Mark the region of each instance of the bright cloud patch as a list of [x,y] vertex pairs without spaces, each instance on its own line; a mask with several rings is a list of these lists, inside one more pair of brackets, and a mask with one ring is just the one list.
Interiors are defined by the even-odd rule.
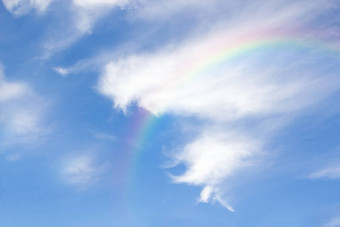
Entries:
[[[181,116],[191,116],[206,120],[210,125],[217,126],[218,130],[196,129],[201,131],[201,136],[184,147],[183,151],[175,157],[178,163],[184,163],[188,170],[181,175],[174,177],[174,181],[203,186],[200,201],[219,200],[228,210],[233,210],[223,197],[223,190],[220,186],[222,181],[246,167],[261,150],[262,145],[271,137],[267,133],[273,125],[264,124],[267,120],[275,118],[275,122],[288,122],[303,110],[321,101],[340,88],[336,73],[331,70],[337,65],[338,48],[335,43],[323,41],[324,37],[306,31],[309,22],[314,20],[324,9],[321,3],[310,4],[306,7],[298,7],[287,4],[268,4],[257,8],[257,12],[241,3],[228,6],[229,14],[228,22],[224,21],[198,38],[191,38],[184,42],[171,45],[150,53],[137,54],[118,59],[106,65],[98,86],[100,92],[112,99],[116,108],[126,109],[130,104],[135,103],[155,114],[170,113]],[[246,124],[254,119],[260,124],[267,125],[262,127]],[[246,18],[237,12],[248,13]],[[321,60],[327,56],[329,61]],[[232,131],[232,137],[226,135]]]
[[197,185],[207,184],[210,185],[216,185],[225,177],[230,175],[237,169],[243,166],[247,165],[247,160],[250,158],[260,150],[258,145],[254,142],[252,142],[248,139],[241,140],[241,138],[225,135],[221,135],[221,132],[214,135],[206,133],[192,143],[186,146],[184,150],[179,154],[177,158],[179,162],[184,162],[189,169],[181,176],[175,177],[176,182],[191,182]]
[[261,152],[261,147],[259,143],[249,138],[242,138],[242,135],[227,135],[222,132],[213,131],[208,133],[206,132],[190,144],[185,147],[175,158],[177,163],[184,163],[188,170],[182,175],[173,177],[174,181],[180,183],[187,183],[204,186],[200,198],[200,202],[208,202],[211,200],[217,200],[224,206],[231,211],[235,211],[220,195],[221,189],[223,195],[223,189],[219,188],[219,184],[239,170],[250,167],[256,163],[251,164],[253,158]]

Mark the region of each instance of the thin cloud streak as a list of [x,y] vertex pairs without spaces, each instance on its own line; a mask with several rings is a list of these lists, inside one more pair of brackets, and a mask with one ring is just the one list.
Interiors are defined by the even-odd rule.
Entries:
[[312,179],[326,178],[331,179],[336,179],[340,178],[340,166],[330,166],[332,167],[327,167],[323,169],[317,171],[309,175],[309,178]]

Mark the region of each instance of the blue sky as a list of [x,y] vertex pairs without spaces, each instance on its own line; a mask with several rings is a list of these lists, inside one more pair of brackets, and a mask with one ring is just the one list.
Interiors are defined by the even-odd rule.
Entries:
[[10,227],[83,226],[277,226],[316,226],[333,227],[340,226],[340,158],[339,135],[340,41],[339,0],[277,0],[273,1],[197,0],[1,0],[0,5],[0,202],[0,226]]

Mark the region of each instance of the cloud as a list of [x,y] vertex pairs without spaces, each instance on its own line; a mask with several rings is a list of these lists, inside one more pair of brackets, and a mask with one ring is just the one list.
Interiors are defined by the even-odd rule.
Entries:
[[[260,151],[260,147],[255,141],[251,142],[251,139],[247,138],[241,139],[239,135],[225,135],[225,132],[217,132],[215,130],[211,132],[206,132],[195,140],[195,141],[187,145],[180,154],[176,156],[178,162],[183,163],[187,166],[187,170],[183,175],[175,177],[176,182],[190,182],[196,185],[208,184],[209,185],[216,185],[224,178],[232,174],[237,169],[248,164],[247,160],[248,160],[253,156]],[[201,199],[206,201],[207,197]]]
[[30,87],[30,86],[22,82],[13,82],[6,79],[2,72],[0,72],[0,128],[2,128],[0,136],[0,146],[5,146],[36,141],[39,136],[46,134],[46,127],[42,127],[43,124],[47,107],[44,100],[36,94]]
[[27,13],[31,10],[34,9],[39,13],[41,13],[45,11],[52,2],[52,0],[2,0],[4,5],[9,12],[16,15],[22,15]]
[[[123,8],[131,2],[126,0],[100,0],[96,1],[90,0],[74,0],[60,6],[64,10],[61,12],[55,12],[54,16],[58,22],[55,26],[47,31],[46,37],[43,43],[43,48],[45,49],[45,53],[44,58],[48,58],[54,54],[67,48],[76,42],[84,36],[91,34],[94,27],[96,23],[109,14],[112,9],[117,8]],[[60,72],[61,67],[56,67],[62,75],[66,74]]]
[[192,142],[185,146],[183,150],[179,154],[175,156],[175,161],[178,163],[183,163],[186,167],[186,172],[179,176],[171,176],[176,183],[188,183],[196,185],[201,185],[204,187],[201,193],[199,201],[206,203],[210,201],[218,201],[229,210],[233,212],[234,210],[226,201],[226,199],[222,199],[223,190],[218,186],[229,177],[233,175],[238,171],[242,169],[248,168],[256,164],[252,159],[261,152],[261,147],[260,143],[251,138],[246,138],[244,133],[237,133],[229,134],[223,131],[211,130],[210,132],[205,132]]
[[11,83],[7,82],[1,70],[0,75],[0,100],[1,102],[5,102],[7,101],[23,95],[29,90],[27,86],[25,84],[21,83]]
[[[52,19],[54,26],[48,28],[43,32],[45,33],[41,44],[44,50],[43,56],[40,58],[44,59],[47,58],[64,49],[70,46],[85,35],[91,34],[93,28],[96,23],[105,16],[113,9],[119,7],[121,9],[128,5],[132,7],[135,1],[125,0],[79,0],[67,1],[45,0],[2,0],[4,5],[9,12],[15,15],[20,16],[27,14],[32,10],[34,10],[41,14],[49,8],[49,19]],[[61,67],[57,67],[59,73],[66,75],[60,72]],[[52,8],[50,6],[54,3]]]
[[54,67],[53,69],[59,74],[63,77],[66,77],[69,73],[70,72],[66,69],[61,67]]
[[75,14],[73,23],[75,23],[75,27],[78,28],[79,32],[85,33],[89,33],[93,27],[95,23],[107,14],[111,10],[116,7],[121,8],[133,2],[134,1],[128,0],[73,0],[70,6],[71,11]]
[[[315,38],[311,35],[287,30],[290,26],[292,21],[305,16],[306,12],[301,12],[290,7],[283,8],[278,12],[269,11],[267,4],[263,9],[259,7],[259,11],[268,11],[274,13],[267,15],[250,14],[236,25],[226,23],[222,26],[218,26],[203,34],[180,43],[161,48],[161,50],[151,53],[133,55],[113,61],[105,66],[104,74],[99,84],[100,91],[114,100],[115,106],[124,109],[132,102],[138,101],[139,105],[156,114],[168,111],[180,114],[199,115],[213,119],[222,118],[222,120],[233,119],[249,115],[289,111],[301,108],[314,100],[318,102],[317,97],[326,91],[329,84],[315,72],[308,70],[298,71],[307,64],[311,64],[312,59],[298,59],[301,57],[308,57],[306,51],[303,56],[298,56],[294,52],[290,55],[281,48],[272,56],[258,56],[253,53],[244,58],[238,58],[236,52],[248,45],[279,39],[284,39],[286,35],[289,43],[296,36],[308,46],[308,39]],[[275,57],[277,61],[283,61],[269,66],[265,61],[267,57]],[[258,51],[264,53],[269,50],[276,51],[276,46]],[[293,45],[290,50],[297,52],[299,48]],[[294,101],[296,96],[303,96],[296,102]],[[247,50],[240,50],[240,55]],[[294,61],[288,61],[289,58],[294,58]],[[297,28],[303,25],[295,24]],[[312,11],[308,7],[307,12]],[[241,20],[236,16],[235,20]],[[280,103],[284,103],[282,109]],[[276,45],[286,45],[280,43]]]
[[[112,62],[106,66],[104,74],[99,84],[100,91],[114,100],[115,106],[124,109],[134,101],[138,101],[139,105],[157,115],[167,111],[174,112],[180,115],[195,115],[216,120],[231,120],[251,115],[280,113],[297,109],[316,101],[323,96],[322,92],[328,87],[330,92],[335,89],[327,82],[319,78],[308,75],[301,75],[297,77],[290,75],[283,79],[284,74],[291,74],[295,73],[287,70],[277,72],[270,66],[265,68],[253,66],[253,62],[246,60],[238,62],[233,61],[233,65],[225,65],[212,69],[196,72],[200,66],[193,66],[193,68],[185,68],[185,64],[197,64],[190,61],[206,61],[198,58],[203,58],[199,53],[205,53],[204,46],[214,42],[204,40],[190,45],[184,45],[184,48],[164,54],[163,52],[150,55],[133,56],[116,62]],[[299,100],[295,100],[297,96],[301,96]],[[202,75],[191,75],[193,73]]]
[[[232,211],[223,183],[243,170],[257,166],[256,159],[265,151],[264,147],[276,130],[290,122],[297,116],[339,90],[337,74],[338,48],[332,48],[338,44],[330,37],[321,37],[308,29],[311,25],[316,26],[315,21],[325,10],[328,1],[314,2],[306,7],[304,1],[295,2],[278,1],[266,4],[255,1],[249,4],[239,3],[228,4],[221,6],[221,11],[225,12],[214,26],[183,41],[172,43],[147,53],[138,53],[115,59],[106,65],[98,83],[98,90],[113,101],[115,107],[125,110],[131,105],[136,104],[156,115],[166,113],[178,116],[193,117],[201,120],[206,123],[198,126],[199,136],[174,155],[175,162],[186,166],[186,170],[181,176],[173,176],[174,182],[203,186],[200,201],[205,202],[216,200]],[[275,121],[276,127],[269,123]]]
[[331,166],[333,167],[328,167],[317,171],[309,175],[309,178],[312,179],[324,178],[335,179],[340,178],[340,166]]
[[81,188],[85,188],[97,182],[99,179],[105,168],[103,165],[98,165],[95,160],[91,155],[79,155],[79,156],[68,158],[64,163],[61,170],[62,177],[70,184]]

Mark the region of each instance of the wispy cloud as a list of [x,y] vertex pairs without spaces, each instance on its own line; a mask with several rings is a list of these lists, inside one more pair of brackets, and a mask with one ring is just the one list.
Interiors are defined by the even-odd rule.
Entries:
[[335,179],[340,178],[340,166],[330,166],[332,167],[327,167],[323,169],[317,171],[309,175],[309,178],[313,179],[324,178]]
[[107,15],[113,9],[118,7],[121,8],[131,2],[127,0],[101,0],[97,1],[87,0],[74,0],[63,6],[64,9],[62,13],[56,13],[55,16],[59,22],[55,27],[47,31],[46,37],[43,46],[46,52],[44,58],[48,57],[70,46],[84,36],[92,33],[92,30],[96,23]]
[[13,144],[17,144],[36,141],[39,136],[45,134],[47,129],[42,126],[45,118],[45,114],[47,106],[44,100],[36,94],[30,87],[30,86],[22,82],[18,82],[8,81],[1,71],[0,73],[0,126],[2,129],[0,136],[0,142],[1,146],[5,146]]
[[59,74],[63,77],[66,77],[69,73],[70,72],[66,69],[61,67],[54,67],[53,69]]

